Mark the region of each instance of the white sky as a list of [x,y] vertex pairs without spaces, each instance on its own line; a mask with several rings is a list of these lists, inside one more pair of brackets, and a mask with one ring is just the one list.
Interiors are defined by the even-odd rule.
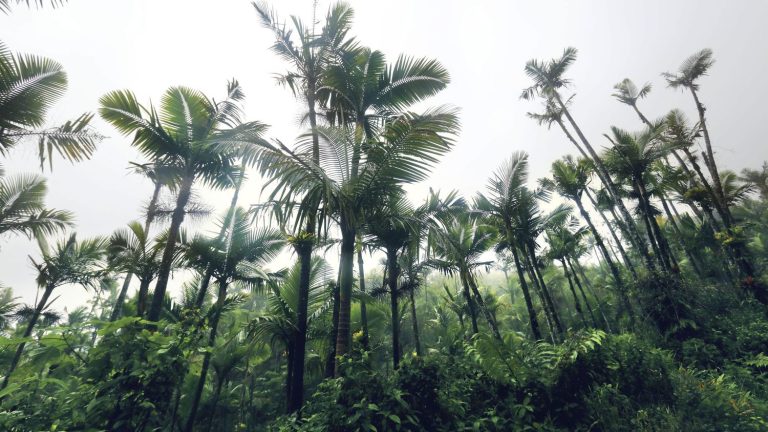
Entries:
[[[640,109],[652,119],[678,106],[693,118],[695,114],[689,95],[666,88],[659,73],[674,70],[687,56],[705,47],[713,49],[717,62],[702,83],[701,97],[707,106],[712,139],[721,168],[759,167],[768,157],[768,147],[763,141],[768,69],[768,41],[765,24],[768,19],[768,3],[756,1],[524,1],[499,1],[395,0],[378,2],[352,1],[356,16],[353,32],[363,44],[382,51],[393,60],[399,53],[437,58],[449,69],[453,83],[429,104],[449,103],[461,107],[463,130],[455,150],[436,168],[430,181],[412,188],[416,200],[429,189],[459,189],[467,198],[483,188],[493,169],[514,150],[530,152],[531,179],[545,175],[551,162],[565,153],[575,153],[560,131],[541,128],[524,114],[539,109],[539,104],[517,99],[521,90],[529,84],[522,70],[527,59],[557,57],[567,45],[579,48],[579,59],[569,73],[575,84],[574,115],[593,144],[605,144],[602,135],[613,124],[630,130],[641,126],[631,111],[611,98],[612,86],[627,76],[639,84],[650,81],[655,89]],[[221,99],[227,80],[235,76],[246,89],[248,118],[273,125],[269,135],[289,142],[300,133],[297,123],[300,108],[286,89],[276,86],[271,74],[287,69],[269,50],[272,35],[260,26],[250,2],[245,0],[111,0],[71,0],[64,8],[38,10],[16,7],[10,15],[0,15],[0,39],[13,51],[49,56],[63,64],[69,76],[69,91],[49,116],[52,125],[96,109],[99,96],[113,89],[132,89],[142,101],[157,101],[167,86],[186,85]],[[128,161],[141,160],[126,139],[99,119],[93,125],[107,137],[92,160],[73,165],[57,159],[49,179],[48,207],[75,211],[80,236],[107,235],[135,218],[152,191],[149,182],[127,174]],[[4,236],[0,241],[0,280],[29,303],[35,296],[34,272],[26,255],[36,255],[36,245],[23,237]],[[9,173],[38,172],[34,143],[21,146],[2,162]],[[283,18],[293,14],[311,18],[312,0],[283,0],[271,2]],[[81,303],[88,295],[79,287],[63,287],[56,308]],[[259,179],[250,180],[240,202],[245,205],[259,201]],[[222,210],[228,204],[229,194],[204,193],[205,200]],[[328,2],[320,2],[323,13]]]

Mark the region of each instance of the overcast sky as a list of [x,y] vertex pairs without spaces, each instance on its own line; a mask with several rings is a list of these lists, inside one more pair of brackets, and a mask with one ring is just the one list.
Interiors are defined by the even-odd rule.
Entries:
[[[639,108],[649,117],[657,117],[676,107],[696,116],[690,95],[666,88],[660,72],[674,71],[687,56],[703,48],[712,48],[717,62],[703,81],[700,96],[707,106],[710,131],[720,167],[729,169],[756,168],[768,157],[768,148],[763,140],[766,111],[768,64],[767,3],[759,1],[505,1],[392,0],[380,2],[352,1],[356,14],[352,33],[364,44],[384,52],[393,60],[399,53],[437,58],[451,71],[451,86],[429,104],[451,103],[461,108],[462,132],[455,150],[442,161],[429,181],[410,189],[417,200],[431,187],[444,190],[457,189],[469,197],[482,188],[493,169],[516,149],[530,152],[532,180],[545,175],[552,160],[574,151],[559,130],[545,130],[526,117],[526,112],[539,110],[538,103],[518,100],[521,89],[529,84],[522,70],[527,59],[558,57],[566,46],[579,48],[579,58],[568,74],[575,84],[574,116],[592,143],[606,144],[602,135],[612,124],[629,130],[641,127],[633,113],[611,97],[612,86],[627,76],[639,84],[650,81],[655,88]],[[272,125],[269,135],[290,143],[300,132],[297,121],[301,110],[286,89],[277,86],[272,77],[287,68],[268,50],[273,36],[259,25],[254,9],[247,0],[71,0],[63,8],[38,10],[16,7],[10,15],[0,15],[0,39],[13,51],[48,56],[62,63],[69,76],[69,91],[49,115],[51,125],[97,109],[97,99],[109,90],[131,88],[143,102],[156,101],[169,85],[193,86],[212,97],[222,98],[227,80],[236,77],[245,88],[247,118]],[[127,161],[141,161],[128,140],[98,118],[93,125],[107,137],[92,160],[73,165],[58,159],[49,177],[48,207],[71,210],[77,215],[77,231],[82,236],[105,235],[137,218],[151,191],[151,183],[126,172]],[[37,255],[35,244],[23,237],[0,237],[0,281],[29,303],[35,296],[34,272],[26,255]],[[22,145],[2,161],[9,174],[38,171],[34,144]],[[281,16],[295,14],[311,19],[312,0],[272,1]],[[81,303],[87,294],[80,288],[64,287],[56,308]],[[259,201],[260,182],[254,175],[243,192],[243,205]],[[230,195],[204,192],[203,199],[220,209],[225,208]],[[325,11],[328,2],[320,2],[320,10]]]

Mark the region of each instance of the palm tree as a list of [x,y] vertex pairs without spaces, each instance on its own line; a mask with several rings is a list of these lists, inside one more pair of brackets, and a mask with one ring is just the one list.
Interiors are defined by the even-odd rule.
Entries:
[[760,170],[746,169],[742,170],[740,179],[747,183],[753,184],[757,189],[760,195],[760,198],[764,201],[768,201],[768,162],[764,162]]
[[[111,269],[124,272],[128,275],[134,275],[139,279],[140,285],[138,293],[136,310],[138,316],[144,316],[145,312],[150,283],[157,277],[160,267],[160,258],[165,245],[163,241],[166,234],[155,239],[150,239],[146,230],[139,222],[134,221],[128,224],[128,228],[116,231],[110,238],[108,249]],[[122,288],[117,299],[116,305],[109,320],[114,321],[120,313],[122,303],[124,302],[126,294]]]
[[184,87],[170,87],[162,97],[159,115],[153,106],[145,107],[138,103],[134,94],[129,91],[115,91],[107,94],[100,99],[100,115],[124,134],[134,134],[133,145],[155,163],[172,168],[179,173],[178,192],[156,285],[147,318],[154,322],[159,319],[168,283],[175,248],[193,185],[198,181],[211,187],[222,188],[232,186],[239,172],[235,162],[245,146],[258,146],[263,142],[261,135],[267,127],[259,122],[241,122],[239,103],[245,98],[237,81],[228,83],[227,98],[221,102],[215,102],[197,91]]
[[[292,358],[296,354],[293,350],[293,344],[297,330],[297,312],[299,297],[299,288],[301,273],[301,266],[299,261],[288,270],[284,277],[272,278],[267,281],[268,295],[266,309],[263,313],[251,320],[248,326],[248,334],[252,339],[268,343],[272,346],[283,346],[288,356],[286,380],[286,401],[292,400],[288,392],[292,390],[290,383],[296,371],[292,370],[293,365]],[[308,329],[311,329],[316,321],[325,316],[331,305],[328,299],[328,284],[332,278],[333,272],[329,265],[320,257],[314,256],[312,262],[311,280],[308,305]]]
[[[102,238],[95,238],[78,241],[73,233],[69,238],[56,244],[52,250],[47,250],[46,246],[41,244],[42,261],[38,262],[31,258],[32,263],[38,273],[36,281],[39,287],[43,289],[43,293],[26,325],[22,338],[29,338],[42,313],[50,305],[49,300],[54,290],[62,285],[74,284],[93,288],[105,274],[104,260],[106,240]],[[0,390],[7,387],[11,376],[18,365],[26,343],[22,341],[18,346],[3,380]]]
[[[20,4],[24,3],[27,7],[34,5],[38,7],[42,7],[46,4],[46,0],[0,0],[0,12],[6,13],[6,14],[10,12],[10,6],[12,2],[16,4]],[[64,4],[67,0],[49,0],[50,5],[55,8]]]
[[637,106],[637,101],[646,97],[650,92],[652,88],[651,84],[647,83],[638,89],[634,82],[627,78],[614,86],[616,92],[612,95],[621,102],[633,108],[636,113],[644,124],[650,125],[649,121],[642,113]]
[[731,222],[730,212],[724,200],[723,190],[713,151],[705,116],[706,109],[699,99],[698,94],[700,78],[707,75],[709,69],[714,63],[713,54],[710,49],[703,49],[686,59],[675,74],[666,72],[661,75],[667,80],[668,87],[675,88],[688,89],[693,97],[699,117],[699,123],[704,139],[706,152],[703,156],[714,186],[715,198],[722,208],[724,222],[728,227]]
[[441,228],[433,231],[432,248],[435,256],[428,262],[430,266],[448,274],[454,274],[458,275],[463,288],[463,293],[469,308],[473,334],[478,332],[476,304],[485,317],[494,337],[501,341],[501,336],[495,319],[490,312],[478,289],[475,274],[477,268],[490,266],[491,262],[481,260],[483,254],[495,244],[498,233],[494,227],[484,223],[475,215],[467,213],[450,217]]
[[[533,85],[523,90],[521,98],[529,100],[537,96],[544,97],[546,106],[553,105],[551,111],[558,112],[566,118],[578,137],[589,158],[596,168],[596,172],[607,190],[612,196],[626,224],[628,232],[639,251],[644,258],[648,267],[652,269],[654,265],[628,211],[621,200],[617,187],[613,182],[602,160],[576,123],[567,107],[569,100],[564,100],[560,93],[561,89],[566,89],[572,82],[563,75],[576,60],[577,49],[570,47],[565,49],[561,57],[547,61],[530,60],[526,63],[525,72],[533,81]],[[575,145],[575,139],[566,132],[566,134]],[[576,145],[580,151],[584,152],[580,145]]]
[[657,254],[662,268],[672,271],[674,257],[664,235],[661,231],[655,217],[655,211],[650,203],[651,193],[648,187],[648,179],[654,162],[664,157],[668,152],[668,147],[660,138],[663,124],[659,124],[654,127],[648,128],[640,133],[632,134],[616,127],[611,127],[611,136],[606,136],[614,145],[606,152],[607,164],[611,170],[621,180],[627,180],[631,186],[634,194],[638,201],[641,218],[646,226],[648,237]]
[[47,187],[45,179],[36,175],[20,175],[12,177],[0,177],[0,236],[9,233],[17,233],[39,238],[61,231],[73,225],[72,221],[74,217],[70,212],[51,209],[46,209],[44,205],[44,199],[47,192]]
[[[153,192],[146,208],[146,212],[145,221],[143,227],[137,226],[137,228],[141,228],[141,236],[137,235],[138,231],[131,227],[130,228],[135,234],[137,240],[144,237],[145,241],[151,226],[159,211],[158,202],[162,188],[166,187],[171,191],[176,191],[176,186],[173,182],[178,176],[172,168],[150,163],[140,164],[131,162],[131,170],[136,173],[144,176],[150,180],[153,184]],[[133,274],[130,270],[127,270],[123,282],[120,292],[119,292],[112,312],[110,316],[110,321],[114,321],[120,316]],[[137,311],[139,316],[143,316],[146,309],[146,297],[148,293],[148,285],[152,278],[144,284],[144,280],[140,279],[141,283],[139,293],[139,298]]]
[[[625,286],[618,268],[605,245],[601,236],[582,202],[582,195],[586,189],[589,175],[588,168],[585,163],[575,161],[569,155],[562,159],[554,162],[551,169],[552,179],[541,179],[540,184],[544,187],[556,191],[562,196],[573,201],[576,205],[582,217],[585,221],[610,269],[617,287],[617,291],[629,315],[633,315],[626,292]],[[629,260],[619,242],[618,242],[623,257],[628,264]],[[627,266],[631,268],[631,263]]]
[[[2,42],[0,42],[0,74],[3,78],[0,82],[0,155],[5,155],[13,147],[23,140],[37,138],[40,167],[44,168],[46,159],[52,169],[52,158],[54,150],[65,159],[74,162],[90,158],[96,148],[96,143],[103,138],[89,129],[92,114],[84,114],[57,127],[43,128],[46,115],[51,106],[62,97],[67,87],[67,76],[61,65],[53,60],[41,56],[12,54]],[[0,3],[0,10],[7,9],[7,3]]]
[[533,337],[538,340],[542,339],[536,312],[525,276],[522,263],[516,243],[517,235],[515,228],[517,208],[520,203],[519,197],[525,188],[528,178],[528,155],[523,152],[516,152],[497,169],[487,186],[488,191],[487,195],[480,193],[475,200],[475,207],[487,216],[496,220],[495,224],[499,227],[505,243],[512,254],[526,305]]
[[[307,117],[310,126],[312,163],[316,166],[320,166],[320,139],[317,129],[317,93],[320,82],[329,65],[337,60],[342,53],[354,47],[354,40],[347,37],[354,14],[352,8],[340,1],[330,8],[326,16],[325,24],[319,33],[315,31],[315,21],[313,16],[312,25],[308,27],[297,17],[291,16],[293,28],[289,30],[265,3],[253,3],[263,26],[271,31],[275,37],[275,42],[272,46],[273,52],[293,66],[291,71],[278,76],[278,81],[290,88],[296,97],[304,99],[307,107]],[[298,329],[294,343],[294,368],[297,372],[294,376],[292,386],[295,390],[290,393],[297,397],[288,404],[292,411],[299,410],[304,402],[299,398],[303,393],[303,382],[307,321],[307,309],[313,246],[316,240],[318,202],[309,198],[303,202],[306,212],[304,231],[296,233],[292,243],[303,269],[301,278],[297,321]],[[298,40],[298,46],[294,42],[294,34]]]
[[[191,266],[199,268],[213,268],[213,276],[218,285],[217,297],[210,322],[210,331],[208,339],[208,347],[213,348],[215,344],[219,322],[227,300],[227,290],[230,284],[234,283],[255,289],[260,288],[268,277],[263,267],[281,251],[284,245],[284,238],[280,232],[270,228],[250,229],[246,212],[239,208],[235,212],[229,214],[221,221],[221,225],[230,227],[224,239],[197,236],[185,247],[185,254]],[[200,374],[190,407],[190,412],[185,428],[186,432],[192,430],[211,360],[211,352],[205,352]]]
[[[372,139],[362,142],[356,139],[354,129],[346,126],[319,128],[321,139],[321,166],[313,164],[309,145],[300,145],[301,152],[295,152],[281,144],[263,152],[260,162],[263,172],[278,184],[272,198],[291,208],[295,208],[299,216],[306,215],[306,208],[291,205],[307,197],[323,204],[322,214],[332,216],[338,224],[341,235],[339,328],[337,340],[337,355],[346,355],[350,346],[350,316],[355,244],[357,234],[364,221],[363,210],[377,205],[379,196],[385,196],[400,185],[424,180],[432,165],[453,146],[453,137],[459,128],[455,110],[441,107],[422,114],[406,113],[386,123],[380,134]],[[360,154],[357,175],[353,175],[351,162],[353,154]],[[298,201],[293,196],[301,196]]]

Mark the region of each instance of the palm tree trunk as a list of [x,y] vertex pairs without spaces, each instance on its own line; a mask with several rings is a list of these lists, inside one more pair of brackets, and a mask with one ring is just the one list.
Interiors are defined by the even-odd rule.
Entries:
[[476,282],[472,273],[467,269],[465,277],[475,297],[480,308],[484,315],[495,338],[500,341],[502,340],[498,326],[495,319],[488,309],[481,294],[478,289]]
[[194,179],[194,173],[187,173],[179,190],[175,208],[172,216],[167,239],[158,273],[157,282],[148,315],[148,320],[153,321],[158,321],[162,311],[164,302],[172,264],[181,225],[185,215],[185,208],[189,200]]
[[715,199],[722,208],[723,212],[724,221],[727,227],[731,221],[730,214],[727,203],[725,199],[722,185],[713,152],[705,116],[705,108],[699,99],[696,91],[692,86],[688,86],[692,95],[698,112],[701,130],[704,137],[706,153],[704,160],[710,174],[714,187],[714,195]]
[[398,369],[401,358],[400,337],[400,324],[398,300],[399,292],[397,284],[399,275],[399,267],[397,261],[397,249],[391,248],[387,248],[388,283],[388,287],[390,294],[391,318],[391,329],[392,345],[393,367],[394,370]]
[[[351,347],[350,321],[351,315],[351,300],[353,280],[354,258],[354,250],[356,233],[355,230],[347,226],[342,229],[339,294],[339,317],[338,332],[336,342],[336,356],[343,356],[347,354]],[[339,371],[337,363],[335,370],[337,375]]]
[[[360,303],[361,322],[363,334],[362,343],[365,349],[368,349],[369,345],[369,332],[367,314],[367,307],[365,299],[363,298]],[[362,254],[362,247],[357,253],[359,288],[362,293],[366,293],[364,266],[364,262]]]
[[226,298],[227,282],[219,280],[219,290],[215,307],[211,321],[210,326],[211,327],[208,340],[208,347],[211,349],[205,353],[201,370],[190,407],[189,416],[184,429],[185,432],[192,432],[199,405],[206,380],[208,371],[210,367],[211,355],[211,351],[214,347],[217,334],[218,325]]
[[535,254],[535,247],[530,243],[526,245],[530,257],[532,272],[533,270],[534,275],[538,281],[547,306],[549,309],[554,324],[557,330],[558,334],[562,335],[565,331],[554,304],[547,286],[537,265],[537,258]]
[[566,257],[564,264],[566,266],[570,266],[570,274],[578,289],[583,301],[586,306],[590,316],[592,322],[594,327],[598,328],[599,326],[593,310],[581,284],[581,282],[573,267],[569,262],[570,258]]
[[324,378],[333,378],[335,374],[336,362],[336,341],[338,333],[339,313],[339,301],[340,293],[339,284],[341,268],[339,270],[336,281],[333,285],[332,294],[332,302],[333,306],[332,315],[332,328],[329,340],[329,352],[326,361],[325,369]]
[[657,222],[652,210],[650,203],[650,195],[648,192],[642,179],[638,178],[636,181],[637,189],[645,215],[651,228],[658,245],[661,256],[667,269],[673,270],[673,263],[674,259],[668,243]]
[[462,291],[468,306],[472,327],[472,333],[473,335],[478,333],[477,315],[474,301],[470,292],[469,285],[464,276],[463,272],[460,272],[460,277],[462,285]]
[[510,243],[510,247],[520,283],[521,288],[529,317],[529,320],[532,334],[535,340],[540,340],[542,339],[536,312],[533,305],[528,285],[525,279],[524,272],[522,267],[515,247],[513,243]]
[[630,323],[634,326],[634,312],[632,308],[627,294],[625,285],[622,279],[618,268],[611,258],[609,253],[603,242],[602,238],[592,221],[588,213],[584,207],[580,199],[575,200],[575,201],[583,218],[585,219],[593,235],[596,244],[604,257],[609,268],[616,283],[617,292],[630,319]]
[[587,322],[584,314],[578,297],[575,290],[574,285],[569,272],[564,258],[561,258],[560,261],[571,292],[574,300],[574,305],[577,312],[585,328],[589,326]]
[[538,297],[543,311],[544,311],[544,317],[550,332],[550,338],[554,344],[558,336],[558,332],[546,301],[538,279],[534,273],[532,264],[525,250],[521,247],[520,253],[521,253],[524,260],[526,270]]
[[[128,272],[125,277],[124,281],[112,312],[109,319],[110,322],[114,322],[118,318],[122,311],[123,304],[124,304],[133,274]],[[162,186],[162,182],[156,181],[151,199],[148,205],[144,226],[144,232],[148,235],[150,226],[155,216],[157,203]]]
[[598,213],[611,234],[622,258],[625,264],[636,280],[637,277],[636,270],[617,235],[611,225],[606,215],[599,209],[596,201],[587,188],[585,188],[585,193],[594,208]]
[[[596,172],[614,201],[626,223],[626,227],[621,226],[627,230],[626,235],[633,238],[636,247],[645,260],[649,270],[653,270],[654,266],[653,262],[649,255],[644,242],[639,233],[630,214],[624,205],[610,176],[604,164],[599,156],[584,135],[578,126],[563,102],[559,94],[555,93],[554,97],[569,122],[576,132],[582,143],[589,153],[589,157],[595,165]],[[563,124],[559,122],[564,130],[567,130]],[[575,142],[572,137],[571,138],[572,142]]]
[[[306,291],[299,289],[298,294],[298,303],[296,315],[296,328],[294,335],[293,345],[291,348],[292,356],[290,364],[290,370],[292,371],[291,380],[289,384],[289,398],[287,407],[289,413],[297,411],[301,409],[303,403],[304,385],[304,366],[307,331],[308,290]],[[311,275],[312,243],[309,241],[304,241],[295,246],[300,263],[299,287],[305,285],[309,286]]]
[[[53,291],[54,287],[49,285],[45,289],[43,295],[39,301],[28,323],[22,336],[23,340],[30,337],[38,320],[50,297]],[[0,390],[6,389],[11,376],[19,364],[26,342],[21,342],[18,346],[11,361],[9,368],[3,380]]]
[[412,328],[414,336],[414,340],[415,348],[417,356],[422,356],[422,352],[420,336],[418,322],[417,318],[415,301],[415,297],[414,293],[415,289],[413,288],[409,290],[412,324]]
[[608,319],[601,302],[594,289],[590,280],[587,276],[584,269],[578,261],[579,260],[575,260],[575,266],[573,261],[568,261],[575,276],[577,269],[585,285],[597,304],[597,308],[606,324],[606,330],[609,332],[613,331],[611,329],[610,322]]
[[672,213],[669,205],[663,194],[659,197],[666,215],[676,234],[680,245],[687,257],[691,265],[695,272],[699,277],[703,276],[702,270],[698,261],[687,246],[682,236],[682,234],[675,218]]
[[214,419],[216,416],[216,410],[220,396],[223,384],[223,378],[218,378],[216,386],[214,392],[213,399],[211,405],[211,414],[209,417],[208,423],[206,431],[210,432],[212,428]]

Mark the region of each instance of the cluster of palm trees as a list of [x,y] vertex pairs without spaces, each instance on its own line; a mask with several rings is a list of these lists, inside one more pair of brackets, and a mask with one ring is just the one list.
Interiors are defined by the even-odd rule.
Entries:
[[[46,311],[57,288],[68,283],[97,289],[105,279],[123,278],[106,321],[132,315],[146,319],[152,329],[175,312],[167,293],[174,269],[190,269],[196,276],[186,286],[181,307],[205,311],[207,338],[183,430],[192,431],[211,367],[216,375],[214,410],[231,363],[221,359],[247,357],[255,339],[286,351],[286,400],[289,413],[302,409],[308,339],[326,338],[326,375],[340,374],[338,359],[353,352],[353,302],[359,302],[361,347],[369,348],[368,303],[388,295],[392,365],[396,369],[402,359],[401,316],[410,315],[415,353],[423,354],[415,294],[431,269],[458,278],[460,298],[448,295],[461,324],[468,320],[467,337],[485,330],[503,344],[494,295],[482,291],[478,271],[491,267],[491,250],[513,263],[533,339],[563,340],[570,326],[632,328],[638,308],[629,293],[637,275],[708,278],[740,283],[762,303],[768,302],[731,209],[753,189],[732,173],[718,170],[697,83],[713,63],[711,50],[703,50],[687,60],[676,74],[663,74],[671,87],[690,91],[700,117],[691,125],[678,109],[653,122],[640,111],[638,102],[649,95],[650,84],[639,88],[628,79],[616,84],[614,97],[635,110],[644,128],[635,134],[612,126],[605,151],[598,151],[580,129],[569,109],[567,69],[576,59],[576,50],[568,47],[560,58],[528,62],[524,70],[533,82],[520,97],[541,100],[545,111],[529,116],[545,126],[557,125],[580,154],[553,162],[550,176],[530,186],[527,154],[516,152],[491,175],[486,190],[467,201],[457,195],[432,192],[420,206],[410,202],[403,186],[426,180],[432,167],[453,147],[460,127],[456,109],[444,106],[413,112],[413,108],[449,85],[448,72],[437,60],[400,56],[393,62],[349,36],[354,11],[343,2],[332,5],[322,23],[303,23],[297,16],[285,23],[264,3],[253,4],[263,26],[274,35],[273,51],[290,66],[277,80],[305,104],[307,131],[292,145],[268,137],[265,123],[243,120],[243,92],[237,81],[230,81],[220,102],[188,87],[169,87],[157,105],[140,103],[130,90],[113,91],[100,98],[99,115],[130,140],[147,160],[132,169],[154,184],[143,222],[133,221],[107,238],[77,239],[74,234],[50,248],[45,238],[71,227],[72,214],[44,208],[45,182],[40,176],[0,177],[0,236],[10,231],[37,237],[42,259],[33,261],[42,291],[1,385],[6,388],[41,315]],[[11,54],[0,44],[0,154],[31,136],[39,141],[41,168],[55,150],[71,162],[89,158],[100,136],[89,129],[90,113],[56,128],[42,129],[46,110],[67,88],[62,67],[49,59]],[[268,299],[263,311],[235,332],[250,341],[246,352],[227,342],[230,357],[214,352],[224,314],[243,292],[263,293]],[[231,202],[212,236],[186,234],[184,220],[204,210],[194,201],[196,187],[234,190]],[[599,264],[605,267],[606,283],[624,321],[610,316],[581,265],[592,244]],[[239,206],[241,185],[252,167],[265,179],[268,200],[247,210]],[[383,282],[367,292],[363,254],[379,252],[385,256]],[[562,271],[578,321],[568,319],[546,270]],[[288,270],[271,272],[267,265],[289,245],[297,260]],[[318,253],[332,247],[339,248],[338,277]],[[328,313],[332,315],[330,330],[315,333]],[[128,301],[132,278],[140,282],[135,299]],[[708,255],[695,240],[702,236],[707,238]],[[726,265],[706,266],[714,255]],[[176,388],[173,422],[182,389]],[[174,196],[170,207],[161,201],[163,194]],[[589,186],[594,178],[601,183],[597,191]],[[703,137],[704,151],[695,149]],[[156,228],[165,219],[168,228]]]

